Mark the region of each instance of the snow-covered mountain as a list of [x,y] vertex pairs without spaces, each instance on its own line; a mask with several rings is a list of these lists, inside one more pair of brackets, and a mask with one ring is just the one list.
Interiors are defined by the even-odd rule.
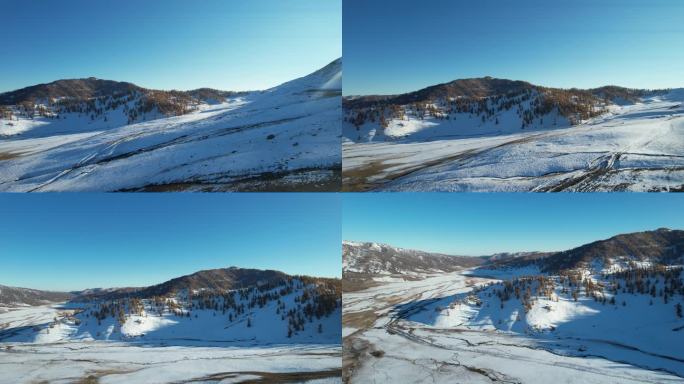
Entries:
[[181,291],[223,291],[263,284],[277,283],[289,279],[288,275],[279,271],[269,270],[250,269],[232,267],[219,269],[204,270],[172,279],[162,283],[146,287],[132,287],[101,289],[92,289],[76,292],[77,296],[72,300],[77,301],[87,301],[101,299],[116,299],[134,296],[148,298],[155,296],[169,296]]
[[435,191],[677,191],[684,188],[684,89],[654,91],[629,89],[611,86],[587,90],[546,88],[519,81],[485,78],[460,80],[404,95],[344,98],[343,182],[345,190]]
[[11,103],[0,110],[0,191],[49,191],[210,190],[339,190],[341,157],[340,152],[341,87],[342,65],[339,58],[316,72],[265,91],[235,93],[204,89],[183,92],[146,90],[131,84],[92,79],[68,80],[33,87],[1,95],[4,103]]
[[44,291],[26,288],[11,287],[2,285],[0,285],[0,306],[23,306],[42,305],[50,303],[61,302],[65,301],[73,297],[73,294],[65,292],[60,292]]
[[368,242],[343,241],[343,272],[353,272],[374,275],[409,274],[417,274],[454,271],[481,264],[483,258],[473,257],[448,255],[394,247],[390,245]]
[[224,342],[232,345],[290,343],[339,343],[341,336],[341,280],[303,276],[291,276],[281,272],[234,268],[202,271],[149,287],[86,291],[59,307],[36,307],[32,315],[45,317],[44,322],[28,327],[15,328],[10,325],[0,332],[2,342],[52,342],[72,340],[106,340],[160,342],[171,344]]
[[385,244],[366,242],[343,241],[343,272],[345,279],[363,276],[369,277],[398,276],[418,276],[426,274],[445,273],[476,267],[475,271],[501,271],[514,270],[519,275],[536,271],[541,274],[557,274],[569,271],[586,270],[592,273],[604,273],[620,271],[636,267],[684,265],[684,230],[676,230],[661,228],[656,230],[616,235],[608,239],[593,242],[569,250],[553,252],[508,252],[476,257],[470,256],[454,256],[400,248]]
[[485,77],[486,78],[463,79],[428,87],[418,91],[394,96],[374,96],[346,97],[343,102],[345,111],[345,138],[356,142],[433,140],[470,135],[488,135],[573,126],[594,117],[608,112],[608,106],[618,103],[634,103],[644,96],[661,94],[665,91],[636,90],[612,86],[587,90],[550,88],[533,85],[527,82]]
[[397,279],[419,279],[428,274],[451,272],[478,265],[483,262],[483,258],[473,257],[455,256],[394,247],[390,245],[368,242],[343,241],[342,269],[345,291],[366,287],[369,283],[383,281],[391,281]]
[[597,241],[568,250],[543,254],[531,258],[527,257],[501,260],[481,267],[483,268],[514,269],[518,268],[535,267],[542,273],[556,274],[571,270],[586,270],[592,273],[605,273],[640,267],[684,265],[684,230],[675,230],[662,228],[656,230],[616,235],[608,239]]
[[487,257],[487,261],[491,263],[495,262],[497,263],[508,262],[506,261],[516,260],[535,259],[548,256],[551,253],[547,252],[523,251],[521,252],[505,252],[493,254]]
[[247,95],[247,92],[236,93],[205,88],[188,91],[167,91],[146,89],[131,83],[92,78],[60,80],[46,84],[40,84],[0,94],[0,138],[11,138],[18,139],[46,137],[70,133],[89,132],[114,128],[135,123],[196,112],[209,105],[223,103],[229,98]]

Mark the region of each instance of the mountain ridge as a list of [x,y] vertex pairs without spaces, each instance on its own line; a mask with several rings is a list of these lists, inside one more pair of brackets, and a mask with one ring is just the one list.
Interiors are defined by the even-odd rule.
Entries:
[[56,302],[66,301],[74,296],[72,293],[66,292],[39,290],[37,289],[0,285],[0,306],[41,305]]
[[334,284],[339,284],[340,278],[321,277],[302,275],[291,275],[277,270],[245,268],[233,267],[202,270],[166,280],[160,283],[139,287],[90,288],[68,292],[50,291],[0,285],[0,305],[37,305],[68,301],[110,300],[128,297],[135,297],[148,298],[156,296],[169,296],[184,290],[214,292],[256,287],[263,285],[276,284],[291,279],[300,279],[313,282],[330,282]]
[[160,283],[142,287],[125,287],[99,290],[94,292],[79,293],[74,300],[87,300],[114,299],[126,297],[137,297],[148,298],[156,296],[169,296],[184,290],[215,292],[232,290],[270,284],[276,284],[292,278],[300,278],[313,281],[339,281],[339,279],[333,278],[298,275],[291,275],[276,270],[233,267],[202,270],[166,280]]
[[[503,269],[536,266],[543,272],[553,273],[598,265],[605,267],[618,266],[631,263],[646,263],[655,265],[670,264],[684,257],[684,230],[660,228],[653,230],[618,234],[606,239],[593,241],[567,250],[551,252],[524,252],[502,253],[485,256],[453,256],[394,247],[390,245],[368,242],[343,241],[343,275],[345,279],[385,275],[420,272],[429,272],[429,267],[442,268],[443,272],[456,271],[467,267]],[[415,257],[435,257],[431,260],[414,261],[418,267],[399,257],[396,265],[390,265],[402,251]],[[355,251],[350,248],[357,248],[363,251]]]
[[410,138],[414,140],[426,134],[422,129],[436,125],[445,125],[439,136],[462,135],[469,131],[471,135],[494,131],[509,132],[532,129],[573,126],[608,113],[613,105],[633,104],[645,97],[667,92],[664,90],[653,90],[633,89],[616,86],[605,86],[589,89],[544,87],[520,80],[514,80],[483,77],[477,78],[459,79],[426,87],[416,91],[395,95],[348,96],[343,98],[343,106],[345,110],[345,121],[354,129],[346,129],[345,137],[355,142],[374,141],[381,139],[398,140]]
[[515,80],[504,78],[500,78],[489,76],[482,77],[460,78],[445,82],[426,86],[412,91],[388,94],[345,95],[343,98],[348,101],[357,100],[367,98],[371,99],[386,100],[404,97],[411,95],[437,96],[437,93],[444,92],[449,88],[455,96],[480,97],[492,96],[512,91],[518,89],[534,88],[545,89],[570,90],[579,90],[590,91],[598,93],[602,92],[608,95],[613,95],[627,92],[632,93],[657,92],[670,90],[666,89],[633,88],[610,84],[591,88],[569,87],[570,88],[538,85],[524,80]]

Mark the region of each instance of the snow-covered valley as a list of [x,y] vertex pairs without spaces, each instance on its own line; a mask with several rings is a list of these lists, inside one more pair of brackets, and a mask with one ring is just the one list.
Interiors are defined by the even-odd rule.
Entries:
[[30,116],[16,116],[0,119],[0,191],[169,191],[183,190],[212,191],[254,190],[293,191],[339,190],[340,174],[341,58],[318,71],[268,90],[232,95],[221,101],[210,101],[195,105],[190,112],[174,116],[163,115],[155,108],[144,116],[133,114],[134,106],[107,99],[108,112],[102,114],[102,105],[95,103],[93,114],[68,110],[60,115]]
[[[341,336],[341,300],[338,280],[286,276],[278,273],[231,269],[222,271],[205,271],[145,289],[101,290],[81,293],[68,302],[35,306],[19,305],[0,307],[0,382],[27,383],[47,381],[53,383],[68,383],[82,381],[109,383],[145,382],[156,383],[198,382],[270,382],[275,381],[329,383],[340,382]],[[180,286],[197,285],[205,276],[233,276],[238,287],[253,278],[260,281],[250,287],[224,290],[216,288],[176,288]],[[222,285],[229,279],[212,282]]]
[[[345,372],[348,382],[442,382],[483,383],[498,382],[517,383],[580,382],[603,383],[647,383],[684,382],[684,356],[681,349],[682,334],[672,329],[684,325],[683,320],[676,321],[673,307],[651,310],[649,317],[642,317],[645,308],[636,300],[627,305],[626,309],[602,308],[606,316],[588,316],[596,311],[584,299],[578,304],[570,304],[564,298],[558,306],[568,304],[572,308],[562,308],[571,331],[554,333],[527,333],[524,320],[520,322],[520,329],[502,330],[490,323],[504,317],[507,327],[517,323],[518,311],[509,308],[506,312],[490,310],[497,315],[484,311],[475,311],[468,305],[455,303],[456,298],[467,298],[478,284],[492,283],[491,279],[474,277],[458,273],[436,276],[425,276],[425,280],[387,283],[363,291],[343,294],[344,316]],[[539,312],[546,311],[545,304],[539,303],[529,316],[540,321]],[[650,328],[651,334],[638,336],[637,346],[632,336]],[[583,313],[588,317],[573,324],[572,314],[580,319]],[[601,327],[610,323],[616,325],[607,332]],[[644,320],[636,323],[624,322],[628,318]],[[561,310],[553,307],[549,315]],[[666,349],[658,347],[664,341]]]
[[[417,114],[409,108],[398,116],[382,121],[353,122],[350,117],[343,124],[343,184],[346,191],[408,191],[680,191],[684,186],[684,89],[675,90],[643,96],[636,101],[626,101],[602,106],[600,112],[571,124],[557,112],[541,112],[521,128],[520,120],[525,121],[527,111],[520,116],[513,110],[488,109],[480,115],[466,112],[447,114],[430,108]],[[521,102],[523,111],[531,107]]]
[[592,267],[567,270],[558,273],[542,272],[545,257],[525,263],[529,265],[491,264],[452,272],[413,274],[407,279],[378,280],[369,288],[343,292],[344,382],[360,382],[521,383],[576,382],[599,383],[684,383],[684,315],[681,310],[684,303],[684,277],[680,266],[658,267],[632,261],[627,265],[618,260],[609,266],[594,263]]

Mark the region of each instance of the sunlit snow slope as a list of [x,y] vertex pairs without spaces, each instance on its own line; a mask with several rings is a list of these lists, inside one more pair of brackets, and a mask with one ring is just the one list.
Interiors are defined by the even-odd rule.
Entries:
[[[268,90],[230,98],[224,103],[203,106],[197,111],[186,115],[164,118],[111,128],[68,129],[64,120],[53,121],[38,117],[27,130],[41,128],[41,135],[7,136],[0,140],[0,191],[78,191],[169,190],[322,190],[339,188],[341,92],[341,58],[318,71]],[[51,124],[59,124],[54,135],[45,135]],[[1,126],[3,130],[18,129],[15,121],[13,126]],[[79,119],[75,124],[84,124]]]

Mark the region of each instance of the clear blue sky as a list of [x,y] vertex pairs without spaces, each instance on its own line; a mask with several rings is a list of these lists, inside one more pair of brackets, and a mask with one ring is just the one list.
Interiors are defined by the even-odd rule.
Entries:
[[343,9],[344,95],[401,93],[461,78],[489,76],[529,81],[539,85],[568,88],[573,87],[587,88],[610,84],[640,88],[684,87],[684,0],[517,0],[513,1],[491,0],[464,1],[460,0],[345,0]]
[[247,194],[80,194],[0,194],[0,284],[50,290],[71,290],[95,287],[146,286],[205,269],[233,266],[279,270],[292,274],[337,277],[341,276],[341,197],[337,194]]
[[380,242],[402,247],[450,254],[473,256],[504,252],[527,251],[560,251],[618,234],[667,227],[671,229],[684,229],[684,194],[596,193],[573,193],[551,194],[525,193],[516,194],[498,193],[371,193],[367,194],[343,194],[343,239],[347,240]]
[[76,0],[50,1],[0,0],[0,47],[0,92],[65,78],[95,77],[135,83],[144,87],[159,89],[186,89],[210,87],[228,90],[264,89],[312,72],[341,56],[342,0],[201,0],[128,0],[106,1]]

